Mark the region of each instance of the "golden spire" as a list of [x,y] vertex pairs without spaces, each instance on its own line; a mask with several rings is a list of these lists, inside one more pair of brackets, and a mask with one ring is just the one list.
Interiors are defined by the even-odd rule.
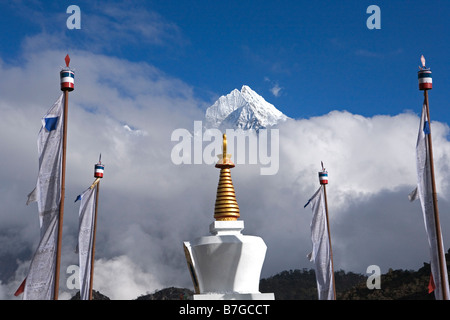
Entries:
[[227,145],[226,134],[223,134],[223,155],[218,155],[219,159],[215,166],[216,168],[220,168],[220,177],[217,190],[214,215],[215,220],[220,221],[234,221],[240,217],[238,204],[236,200],[234,188],[231,177],[230,169],[235,166],[231,159],[231,154],[227,154]]

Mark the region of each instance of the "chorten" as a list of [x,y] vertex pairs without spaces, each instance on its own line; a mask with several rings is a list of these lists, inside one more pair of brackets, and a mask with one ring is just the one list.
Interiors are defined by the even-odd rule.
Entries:
[[219,155],[219,160],[215,166],[220,169],[220,176],[217,191],[214,214],[214,220],[209,227],[210,235],[200,237],[192,241],[184,241],[184,249],[188,266],[195,289],[194,300],[274,300],[274,293],[259,293],[259,284],[261,271],[264,261],[267,247],[262,238],[256,236],[244,235],[240,232],[244,229],[244,220],[238,220],[240,213],[232,180],[230,169],[235,166],[231,159],[231,154],[227,154],[227,144],[226,135],[223,134],[223,154]]

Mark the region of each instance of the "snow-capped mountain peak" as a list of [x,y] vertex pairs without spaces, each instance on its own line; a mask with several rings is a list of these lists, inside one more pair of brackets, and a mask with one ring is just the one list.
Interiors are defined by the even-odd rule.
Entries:
[[285,115],[253,90],[248,85],[243,85],[240,91],[235,89],[225,96],[221,96],[215,103],[206,110],[205,119],[207,128],[232,129],[255,130],[263,129],[275,125],[279,122],[288,119]]

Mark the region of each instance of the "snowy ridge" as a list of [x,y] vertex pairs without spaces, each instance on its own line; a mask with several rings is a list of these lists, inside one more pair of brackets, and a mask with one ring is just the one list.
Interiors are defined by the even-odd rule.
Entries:
[[222,96],[211,106],[206,110],[205,119],[207,128],[231,129],[256,130],[263,129],[275,125],[280,121],[285,121],[288,117],[286,116],[254,91],[248,85],[243,85],[240,92],[237,88],[225,96]]

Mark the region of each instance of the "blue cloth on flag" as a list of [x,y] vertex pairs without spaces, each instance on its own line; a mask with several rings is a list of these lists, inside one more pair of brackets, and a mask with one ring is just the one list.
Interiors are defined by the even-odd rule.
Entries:
[[82,199],[82,194],[78,195],[74,202],[75,202]]
[[426,135],[429,134],[430,134],[430,130],[429,121],[425,121],[424,125],[423,130]]
[[48,117],[50,118],[45,118],[45,129],[50,132],[57,129],[57,125],[59,117]]

